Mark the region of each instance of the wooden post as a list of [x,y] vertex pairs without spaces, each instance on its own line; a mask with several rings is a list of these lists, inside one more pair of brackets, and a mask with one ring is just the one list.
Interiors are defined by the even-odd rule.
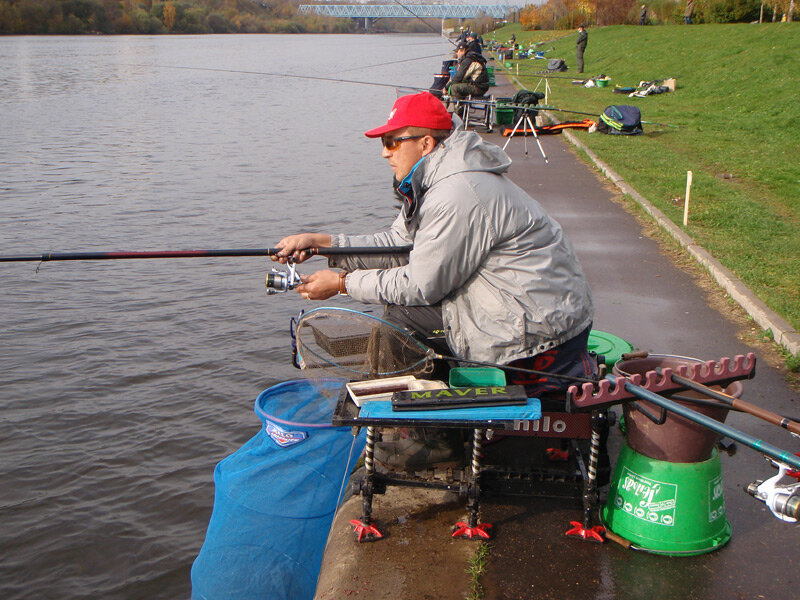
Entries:
[[685,200],[684,207],[683,224],[685,228],[688,224],[688,219],[690,196],[690,192],[693,178],[693,174],[691,170],[687,172],[687,178]]

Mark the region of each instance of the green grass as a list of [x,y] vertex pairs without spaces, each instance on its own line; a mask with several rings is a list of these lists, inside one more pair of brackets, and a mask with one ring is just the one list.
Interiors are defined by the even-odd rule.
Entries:
[[[646,27],[618,26],[590,29],[583,76],[575,74],[574,35],[538,47],[551,50],[545,56],[564,58],[573,71],[560,74],[568,79],[550,79],[550,106],[598,114],[609,104],[631,104],[641,108],[643,121],[670,124],[679,128],[644,124],[645,136],[629,137],[577,133],[584,142],[681,228],[687,169],[694,173],[687,233],[736,274],[775,311],[800,331],[800,106],[797,95],[800,67],[800,23]],[[677,92],[637,99],[612,93],[614,84],[635,87],[640,81],[676,77]],[[568,32],[523,32],[517,24],[496,31],[497,40],[506,40],[514,32],[519,42],[558,38]],[[520,80],[527,88],[534,89],[546,64],[543,60],[519,60]],[[570,77],[588,77],[602,74],[612,77],[609,88],[587,88],[571,84]],[[561,120],[586,117],[557,112]]]
[[484,591],[480,579],[486,572],[488,559],[490,554],[490,545],[485,542],[481,542],[476,549],[475,554],[469,559],[468,566],[466,570],[470,577],[470,593],[467,600],[480,600],[484,598]]

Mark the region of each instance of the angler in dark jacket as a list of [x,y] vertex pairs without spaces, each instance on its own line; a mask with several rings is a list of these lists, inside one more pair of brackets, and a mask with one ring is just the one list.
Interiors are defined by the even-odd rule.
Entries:
[[581,74],[584,70],[584,62],[583,57],[588,41],[588,34],[582,24],[578,28],[578,36],[576,42],[576,48],[577,70]]
[[451,80],[449,88],[449,95],[456,100],[461,100],[471,96],[483,96],[488,91],[490,78],[486,65],[486,59],[480,54],[470,50],[466,44],[459,43],[456,50],[456,56],[459,62],[456,74]]

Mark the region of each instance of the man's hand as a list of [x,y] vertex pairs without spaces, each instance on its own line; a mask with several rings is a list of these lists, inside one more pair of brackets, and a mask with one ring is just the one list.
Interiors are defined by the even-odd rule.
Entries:
[[339,293],[340,279],[339,272],[330,270],[321,270],[310,275],[300,277],[303,283],[294,289],[304,298],[311,300],[325,300]]
[[296,263],[302,263],[313,255],[304,251],[312,248],[331,247],[331,236],[326,234],[304,233],[285,237],[276,244],[276,248],[280,248],[280,252],[276,255],[271,256],[271,260],[284,264],[292,257]]

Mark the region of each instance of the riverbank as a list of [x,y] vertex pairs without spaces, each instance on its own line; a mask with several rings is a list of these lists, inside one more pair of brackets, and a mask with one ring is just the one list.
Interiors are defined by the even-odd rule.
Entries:
[[[742,448],[735,456],[722,456],[726,510],[733,529],[733,539],[718,552],[694,557],[672,558],[628,550],[614,543],[594,544],[564,535],[572,520],[581,520],[580,502],[526,497],[482,497],[480,519],[493,525],[484,575],[476,581],[466,573],[482,542],[450,538],[450,527],[466,516],[464,500],[452,496],[422,501],[415,488],[393,488],[373,499],[374,518],[385,527],[386,539],[358,544],[348,522],[360,514],[360,498],[350,498],[334,520],[316,598],[484,598],[488,600],[518,600],[534,598],[612,599],[740,597],[790,600],[795,583],[782,567],[783,557],[800,551],[795,528],[772,517],[765,507],[742,492],[748,482],[770,476],[773,472],[756,452]],[[559,136],[543,136],[541,141],[550,163],[545,165],[533,140],[513,139],[506,150],[512,156],[511,178],[534,196],[560,222],[572,240],[592,286],[597,311],[594,327],[626,339],[639,349],[712,359],[755,350],[759,361],[757,378],[745,384],[745,399],[778,412],[797,412],[798,397],[788,386],[780,369],[770,366],[768,356],[743,340],[742,320],[733,321],[713,308],[708,292],[678,266],[626,210],[623,197],[586,165]],[[781,446],[792,447],[792,440],[779,429],[742,415],[731,414],[727,423]],[[610,457],[614,463],[623,437],[615,426],[610,437]],[[506,141],[495,133],[488,137],[501,146]],[[495,94],[510,94],[514,89],[501,87]]]
[[[552,107],[599,114],[609,104],[632,104],[641,108],[646,135],[627,141],[577,131],[573,136],[598,156],[679,228],[717,259],[797,331],[800,327],[800,266],[795,258],[800,252],[799,200],[800,196],[800,167],[793,157],[800,135],[790,124],[800,118],[790,82],[800,78],[800,66],[790,58],[800,51],[797,22],[756,25],[725,25],[642,27],[620,26],[591,29],[584,75],[575,74],[574,36],[538,46],[548,58],[563,57],[571,69],[548,79]],[[637,87],[640,81],[663,79],[676,76],[677,91],[638,99],[613,93],[615,85]],[[541,83],[545,60],[518,60],[509,62],[513,75],[519,70],[519,84],[530,89]],[[572,84],[572,80],[602,74],[612,78],[608,88],[587,88]],[[693,176],[688,226],[682,224],[687,173],[691,169]],[[546,37],[544,32],[521,32],[518,36],[523,44]],[[499,41],[507,37],[502,28],[495,33]],[[569,119],[574,115],[558,111],[558,118]],[[789,359],[789,364],[800,369],[800,361]],[[563,32],[546,32],[557,38]]]

